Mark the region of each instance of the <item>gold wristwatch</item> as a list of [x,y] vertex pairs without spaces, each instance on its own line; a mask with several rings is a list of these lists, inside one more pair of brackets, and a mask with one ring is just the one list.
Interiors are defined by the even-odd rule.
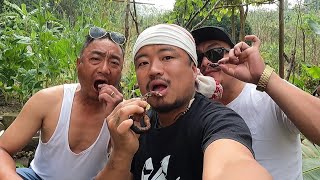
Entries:
[[269,81],[271,75],[274,70],[274,69],[267,65],[266,65],[264,70],[258,82],[256,89],[257,90],[262,92],[265,91],[266,88]]

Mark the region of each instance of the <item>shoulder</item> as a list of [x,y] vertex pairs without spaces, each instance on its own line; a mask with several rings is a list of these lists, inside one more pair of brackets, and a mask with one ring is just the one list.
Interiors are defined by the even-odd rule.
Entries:
[[248,148],[252,153],[252,147],[251,149],[252,144],[251,135],[250,131],[243,118],[234,111],[218,102],[213,101],[201,96],[196,96],[196,98],[200,98],[194,104],[197,109],[195,113],[195,116],[199,117],[197,122],[202,124],[203,140],[203,151],[209,145],[213,142],[219,139],[231,139],[241,143]]
[[39,91],[35,94],[34,95],[33,97],[39,98],[43,98],[49,100],[53,100],[58,97],[62,95],[63,93],[64,85],[57,85],[59,86],[55,86],[43,89]]
[[217,101],[213,100],[211,100],[207,98],[201,94],[196,94],[194,103],[192,105],[191,110],[192,112],[197,114],[197,116],[201,117],[203,116],[207,118],[217,117],[221,115],[226,115],[233,114],[237,116],[239,115],[236,113],[231,109],[227,107],[221,103]]
[[40,108],[45,108],[48,106],[53,106],[60,103],[62,100],[63,96],[63,92],[64,86],[62,85],[57,85],[59,86],[55,86],[43,89],[34,94],[28,101],[27,104],[30,104],[35,107]]

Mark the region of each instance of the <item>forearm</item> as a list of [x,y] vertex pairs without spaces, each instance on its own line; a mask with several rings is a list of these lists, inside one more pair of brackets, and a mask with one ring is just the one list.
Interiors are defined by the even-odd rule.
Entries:
[[110,158],[109,158],[108,162],[103,170],[99,172],[95,179],[98,180],[116,179],[119,180],[128,180],[132,179],[130,171],[131,167],[131,165],[132,157],[127,156],[123,156],[115,154],[111,154]]
[[300,89],[293,86],[281,79],[277,74],[273,73],[271,76],[269,81],[267,85],[266,91],[269,95],[277,104],[301,132],[309,139],[315,143],[319,145],[320,143],[320,99],[316,98]]
[[264,180],[271,180],[272,178],[270,174],[261,166],[253,159],[249,160],[239,160],[224,164],[221,168],[221,166],[217,169],[220,169],[218,173],[214,174],[211,174],[211,176],[203,176],[203,180],[221,180],[219,179],[228,180],[235,180],[233,179],[242,180],[257,180],[255,179]]
[[5,179],[16,180],[17,179],[21,180],[20,176],[16,173],[16,166],[14,161],[10,155],[3,149],[0,146],[0,180],[7,180]]

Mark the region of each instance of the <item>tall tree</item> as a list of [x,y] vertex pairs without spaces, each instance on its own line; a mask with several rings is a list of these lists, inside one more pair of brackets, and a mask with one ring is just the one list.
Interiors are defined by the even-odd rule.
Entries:
[[284,0],[279,0],[279,76],[282,78],[284,78]]

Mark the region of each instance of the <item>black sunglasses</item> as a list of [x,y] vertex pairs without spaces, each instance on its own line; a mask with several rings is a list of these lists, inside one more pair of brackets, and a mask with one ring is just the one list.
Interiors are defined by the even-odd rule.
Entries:
[[98,39],[106,37],[108,37],[114,42],[117,44],[122,45],[124,44],[126,40],[125,36],[119,33],[115,32],[109,32],[103,29],[104,28],[96,27],[91,27],[89,32],[89,36],[94,39]]
[[218,61],[224,57],[225,52],[229,52],[231,50],[226,48],[221,47],[219,48],[214,48],[207,51],[203,53],[201,53],[197,52],[198,60],[198,67],[200,67],[203,61],[203,58],[206,57],[209,61],[213,63],[217,63]]

